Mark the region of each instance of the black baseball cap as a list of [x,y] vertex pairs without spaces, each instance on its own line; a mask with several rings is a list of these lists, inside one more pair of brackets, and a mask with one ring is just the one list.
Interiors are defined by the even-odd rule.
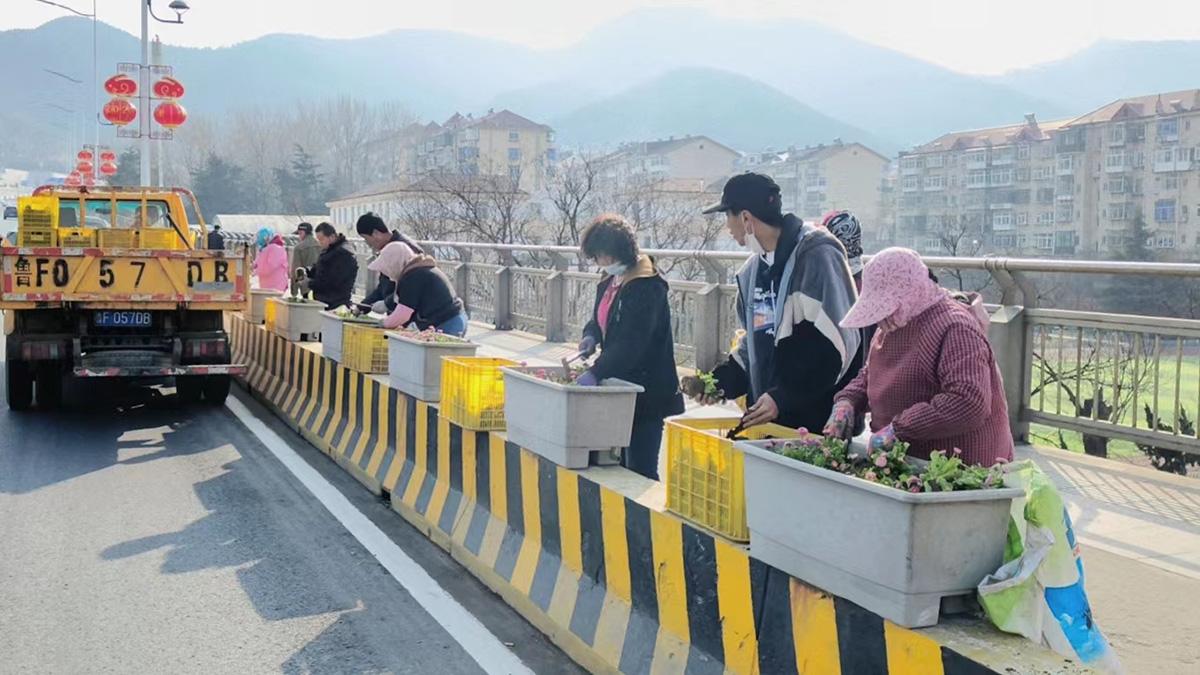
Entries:
[[313,235],[313,227],[310,223],[306,222],[301,222],[298,226],[294,234],[299,234],[302,232],[308,235]]
[[704,209],[703,214],[746,210],[761,220],[769,223],[778,222],[782,214],[780,188],[772,178],[764,174],[747,172],[732,177],[724,185],[721,201]]

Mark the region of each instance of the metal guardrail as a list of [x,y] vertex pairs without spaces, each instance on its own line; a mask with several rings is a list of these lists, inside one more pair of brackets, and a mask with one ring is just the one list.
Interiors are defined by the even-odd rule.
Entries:
[[[1082,433],[1084,443],[1103,437],[1171,451],[1200,453],[1196,421],[1200,416],[1200,321],[1039,308],[1037,275],[1150,276],[1200,279],[1200,264],[1183,264],[999,258],[926,257],[931,269],[985,274],[998,287],[1001,302],[993,308],[990,338],[1004,378],[1014,433],[1025,439],[1032,423]],[[518,329],[542,335],[551,341],[575,341],[591,314],[598,274],[590,271],[574,247],[488,244],[468,242],[427,241],[420,244],[437,257],[474,319],[505,329]],[[734,273],[747,258],[745,252],[719,251],[646,250],[664,266],[673,266],[669,297],[678,364],[707,371],[724,358],[736,330]],[[365,272],[370,253],[362,240],[350,240],[360,260],[359,292],[374,286],[375,278]],[[247,242],[253,237],[226,237],[227,246]]]

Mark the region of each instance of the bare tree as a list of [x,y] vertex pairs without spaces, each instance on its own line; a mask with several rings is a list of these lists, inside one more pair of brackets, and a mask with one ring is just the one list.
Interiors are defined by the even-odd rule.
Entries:
[[[942,253],[950,257],[977,257],[983,249],[982,236],[978,229],[964,218],[956,217],[948,222],[943,222],[933,233],[937,239]],[[983,273],[974,274],[956,269],[947,269],[945,274],[952,279],[957,290],[965,292],[982,292],[993,284],[993,280],[989,274]]]
[[583,222],[594,213],[598,187],[597,167],[592,159],[586,156],[581,155],[565,161],[558,166],[547,188],[547,195],[556,212],[557,221],[552,224],[551,234],[553,243],[557,245],[569,245],[578,244]]
[[[604,208],[623,215],[635,226],[642,247],[649,248],[693,250],[705,250],[713,247],[723,229],[723,219],[719,216],[701,214],[704,207],[714,196],[689,185],[673,184],[660,179],[651,178],[627,181],[600,200]],[[660,261],[663,272],[682,279],[693,279],[703,275],[703,268],[694,261],[680,258]]]
[[480,175],[473,173],[443,173],[431,174],[424,179],[429,185],[426,193],[443,221],[453,229],[473,240],[492,243],[526,243],[530,241],[530,226],[533,221],[533,215],[528,194],[519,189],[520,176],[504,176],[487,173]]

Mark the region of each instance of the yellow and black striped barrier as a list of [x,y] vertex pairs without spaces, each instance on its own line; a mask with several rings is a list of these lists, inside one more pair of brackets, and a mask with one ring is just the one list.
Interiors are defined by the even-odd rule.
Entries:
[[[235,353],[250,367],[243,383],[294,428],[376,494],[389,495],[394,509],[453,556],[580,663],[595,672],[652,673],[795,673],[949,675],[996,672],[922,632],[901,628],[852,603],[821,592],[749,556],[745,548],[724,541],[672,515],[650,509],[578,471],[562,468],[505,440],[501,433],[466,430],[440,417],[438,408],[390,388],[384,378],[354,372],[319,354],[319,346],[292,343],[238,317],[231,317]],[[1041,666],[1018,667],[1016,672],[1037,673]]]

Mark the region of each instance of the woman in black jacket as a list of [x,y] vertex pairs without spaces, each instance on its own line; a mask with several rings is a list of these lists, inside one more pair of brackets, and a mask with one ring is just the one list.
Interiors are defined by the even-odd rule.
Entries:
[[599,217],[583,232],[581,243],[582,254],[603,268],[605,274],[598,285],[592,319],[584,328],[580,351],[591,354],[598,346],[602,350],[592,367],[578,379],[578,384],[593,385],[606,378],[618,378],[643,386],[645,391],[638,395],[630,444],[621,457],[624,466],[648,478],[658,480],[658,460],[665,417],[684,412],[684,404],[678,385],[667,284],[650,257],[640,254],[632,228],[620,215],[605,214]]
[[389,278],[394,283],[393,310],[382,322],[384,328],[393,329],[414,325],[419,330],[430,329],[460,337],[466,336],[467,319],[461,299],[457,296],[449,279],[437,266],[434,258],[423,253],[417,254],[406,244],[398,241],[387,244],[367,268]]
[[334,309],[350,304],[357,273],[358,265],[354,255],[346,246],[345,236],[338,233],[333,226],[327,223],[321,223],[316,229],[316,238],[322,249],[315,265],[307,270],[308,277],[307,288],[313,295],[314,299]]

